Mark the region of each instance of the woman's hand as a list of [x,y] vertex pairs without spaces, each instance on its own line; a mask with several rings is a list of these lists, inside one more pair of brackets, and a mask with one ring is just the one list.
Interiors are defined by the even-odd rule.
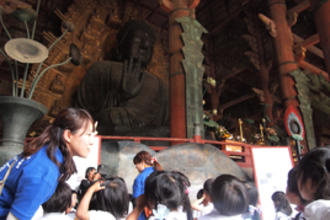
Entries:
[[96,182],[90,186],[84,195],[77,209],[76,214],[79,220],[88,220],[90,219],[88,211],[89,206],[91,198],[95,191],[96,192],[105,189],[105,188],[106,187],[101,184],[105,181],[98,181]]
[[87,191],[90,190],[94,193],[95,192],[105,189],[105,186],[103,185],[104,181],[102,180],[98,180],[100,181],[97,181],[90,186]]

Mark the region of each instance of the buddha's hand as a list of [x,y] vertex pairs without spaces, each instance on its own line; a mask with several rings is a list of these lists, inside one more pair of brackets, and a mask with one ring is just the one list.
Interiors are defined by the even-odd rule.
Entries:
[[133,96],[137,95],[141,88],[143,83],[144,75],[144,74],[141,67],[141,62],[140,60],[134,61],[133,57],[131,57],[128,62],[128,60],[124,60],[123,73],[122,88],[129,96]]

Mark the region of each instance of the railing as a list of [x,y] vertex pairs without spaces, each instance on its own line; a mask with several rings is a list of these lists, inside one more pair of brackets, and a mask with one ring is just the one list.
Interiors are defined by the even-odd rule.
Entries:
[[152,150],[159,151],[171,147],[171,145],[181,143],[188,143],[207,144],[211,144],[217,147],[226,155],[232,159],[240,166],[244,168],[252,168],[251,147],[263,147],[265,146],[252,145],[238,142],[234,141],[223,141],[207,140],[201,139],[200,135],[193,138],[187,139],[189,138],[178,138],[156,137],[141,137],[119,136],[100,136],[102,140],[128,140],[133,141],[137,143],[150,142],[155,141],[160,142],[171,143],[170,145],[158,146],[152,146],[148,145]]
[[[116,141],[128,140],[133,141],[137,143],[150,142],[164,142],[164,145],[160,145],[154,146],[147,144],[149,147],[155,151],[160,151],[168,148],[175,144],[184,143],[210,144],[218,148],[227,156],[234,160],[240,167],[245,168],[253,168],[251,150],[252,147],[268,147],[263,145],[254,145],[233,141],[228,140],[224,141],[208,140],[203,139],[199,136],[195,136],[194,138],[180,138],[158,137],[149,137],[127,136],[100,136],[101,140],[118,140]],[[31,138],[27,138],[26,141],[30,141]]]

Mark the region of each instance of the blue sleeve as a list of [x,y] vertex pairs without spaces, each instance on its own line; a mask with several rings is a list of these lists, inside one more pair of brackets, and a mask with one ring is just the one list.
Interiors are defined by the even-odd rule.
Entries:
[[137,198],[141,195],[144,194],[144,186],[145,180],[141,174],[135,179],[133,186],[133,198]]
[[39,206],[49,199],[55,191],[57,184],[57,178],[54,178],[53,181],[47,181],[43,178],[30,175],[22,176],[19,182],[15,196],[15,199],[12,205],[10,212],[16,217],[21,220],[27,220],[32,218],[34,214],[37,210]]

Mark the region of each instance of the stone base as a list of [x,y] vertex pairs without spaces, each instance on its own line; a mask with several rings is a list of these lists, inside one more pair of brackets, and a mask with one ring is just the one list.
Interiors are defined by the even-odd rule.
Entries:
[[222,174],[231,174],[245,181],[252,181],[248,174],[235,162],[224,154],[221,150],[212,145],[193,144],[191,143],[176,145],[156,153],[146,145],[135,143],[131,141],[121,141],[117,142],[105,141],[102,143],[101,158],[101,163],[109,166],[109,175],[117,175],[125,179],[129,192],[131,193],[134,180],[138,174],[138,173],[133,163],[133,158],[139,151],[144,150],[149,152],[156,157],[157,161],[160,163],[164,170],[176,170],[185,174],[189,179],[191,183],[190,192],[190,196],[192,200],[196,199],[197,191],[202,188],[205,180],[209,178],[215,178]]

